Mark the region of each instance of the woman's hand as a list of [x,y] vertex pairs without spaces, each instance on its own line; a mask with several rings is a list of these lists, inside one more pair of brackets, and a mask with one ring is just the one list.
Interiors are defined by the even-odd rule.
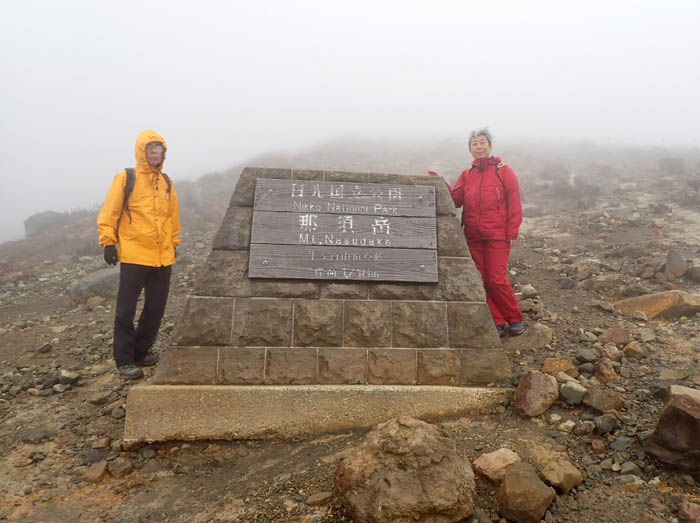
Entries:
[[427,171],[428,175],[432,176],[436,176],[441,177],[440,173],[436,172],[438,171],[431,170],[429,170]]

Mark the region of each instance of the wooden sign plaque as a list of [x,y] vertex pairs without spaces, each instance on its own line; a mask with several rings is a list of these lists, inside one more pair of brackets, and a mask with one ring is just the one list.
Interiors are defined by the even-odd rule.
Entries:
[[249,278],[277,278],[378,281],[437,282],[437,237],[435,211],[435,188],[430,186],[371,184],[293,180],[257,179],[256,184],[249,262]]

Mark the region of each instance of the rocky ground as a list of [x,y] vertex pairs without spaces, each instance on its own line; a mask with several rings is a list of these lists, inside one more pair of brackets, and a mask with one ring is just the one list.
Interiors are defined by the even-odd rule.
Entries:
[[[653,430],[663,406],[660,392],[671,383],[700,389],[700,313],[653,320],[614,314],[609,305],[618,299],[674,289],[700,294],[700,280],[692,269],[682,277],[666,277],[663,265],[671,251],[700,268],[700,201],[692,180],[647,175],[597,178],[595,187],[580,183],[523,177],[522,184],[527,216],[511,257],[511,275],[530,329],[524,337],[504,339],[513,364],[515,384],[529,370],[552,372],[566,368],[585,387],[599,386],[620,396],[623,406],[612,413],[577,401],[572,406],[561,398],[542,414],[530,417],[519,414],[512,404],[436,424],[456,441],[458,454],[472,462],[482,455],[505,446],[533,465],[559,455],[581,471],[584,481],[566,493],[560,489],[544,516],[546,522],[631,522],[652,514],[664,521],[684,521],[678,512],[682,503],[700,502],[700,474],[674,470],[647,454],[643,444]],[[78,249],[71,256],[68,240],[38,256],[17,256],[32,249],[22,242],[0,246],[0,521],[352,521],[333,486],[334,466],[366,436],[364,431],[291,441],[169,442],[125,451],[121,445],[125,399],[130,385],[115,374],[110,353],[114,297],[83,297],[73,285],[105,265],[99,252]],[[163,326],[155,351],[164,351],[184,298],[190,291],[211,245],[212,231],[184,234]],[[498,521],[496,489],[488,479],[476,474],[476,515],[466,521]]]

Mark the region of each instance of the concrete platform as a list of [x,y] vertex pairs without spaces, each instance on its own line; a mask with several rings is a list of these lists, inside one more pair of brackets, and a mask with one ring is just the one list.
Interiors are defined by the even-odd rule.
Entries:
[[369,427],[393,417],[407,415],[421,419],[435,419],[462,415],[508,402],[512,398],[513,388],[479,388],[432,386],[373,386],[369,385],[347,386],[312,385],[308,386],[220,386],[140,385],[131,388],[128,395],[126,420],[123,441],[125,445],[156,441],[210,439],[256,439],[303,436]]

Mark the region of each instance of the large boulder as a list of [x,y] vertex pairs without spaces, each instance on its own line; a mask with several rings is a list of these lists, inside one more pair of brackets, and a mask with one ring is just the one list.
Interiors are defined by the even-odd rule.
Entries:
[[671,385],[666,391],[664,400],[665,404],[654,432],[646,442],[646,450],[660,460],[685,470],[696,472],[700,472],[700,390],[676,385]]
[[559,388],[557,380],[553,376],[537,371],[531,370],[520,379],[516,392],[515,409],[519,414],[530,417],[534,417],[543,413],[559,398]]
[[686,292],[677,290],[670,291],[629,298],[619,301],[614,304],[614,312],[622,314],[632,316],[638,311],[642,312],[649,320],[660,316],[671,317],[675,317],[684,315],[689,316],[700,311],[700,295],[694,294],[690,294]]
[[456,442],[435,426],[409,417],[399,417],[377,425],[354,451],[339,463],[334,473],[334,485],[356,523],[403,522],[407,523],[422,522],[440,523],[455,522],[467,517],[474,511],[474,474],[468,461],[459,456],[456,451]]
[[69,294],[72,300],[76,302],[82,302],[93,296],[109,297],[116,296],[118,288],[120,271],[118,267],[112,267],[98,270],[86,276],[73,285],[70,289]]
[[501,339],[502,346],[507,351],[511,353],[525,348],[533,350],[536,350],[544,347],[552,342],[553,332],[551,328],[539,323],[534,323],[528,327],[524,334],[519,336],[507,336]]

